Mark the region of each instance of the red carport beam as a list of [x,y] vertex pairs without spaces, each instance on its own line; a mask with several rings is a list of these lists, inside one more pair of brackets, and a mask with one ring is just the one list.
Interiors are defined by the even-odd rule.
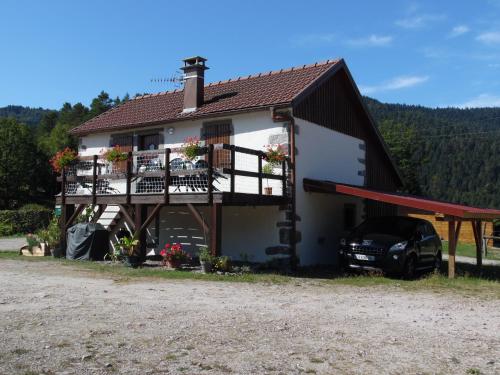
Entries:
[[384,192],[361,187],[327,181],[322,181],[310,179],[304,179],[303,182],[305,191],[329,193],[339,193],[391,204],[419,209],[429,211],[463,219],[495,219],[500,218],[500,210],[492,209],[486,209],[439,201],[420,197],[389,192]]

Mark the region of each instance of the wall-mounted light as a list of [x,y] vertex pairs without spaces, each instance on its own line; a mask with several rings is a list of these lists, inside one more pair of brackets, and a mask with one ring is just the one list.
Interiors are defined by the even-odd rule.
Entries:
[[169,135],[173,135],[175,130],[175,129],[174,127],[170,127],[169,129],[168,127],[168,133]]

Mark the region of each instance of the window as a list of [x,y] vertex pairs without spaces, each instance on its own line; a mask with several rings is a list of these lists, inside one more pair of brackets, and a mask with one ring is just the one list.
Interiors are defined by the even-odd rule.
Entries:
[[159,134],[146,134],[144,135],[140,135],[139,138],[138,150],[140,151],[147,150],[154,150],[158,149],[160,141],[160,139]]

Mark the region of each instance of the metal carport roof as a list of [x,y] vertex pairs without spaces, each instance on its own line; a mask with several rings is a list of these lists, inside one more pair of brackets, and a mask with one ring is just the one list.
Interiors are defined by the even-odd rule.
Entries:
[[496,219],[500,219],[500,210],[468,206],[446,202],[415,196],[391,192],[384,192],[357,186],[326,181],[303,178],[304,191],[331,194],[344,194],[386,203],[400,206],[409,207],[434,212],[439,215],[443,215],[443,219],[449,222],[449,273],[449,277],[453,279],[455,272],[455,252],[462,221],[470,221],[472,226],[476,243],[477,255],[477,264],[481,267],[482,259],[480,236],[481,221],[488,221]]

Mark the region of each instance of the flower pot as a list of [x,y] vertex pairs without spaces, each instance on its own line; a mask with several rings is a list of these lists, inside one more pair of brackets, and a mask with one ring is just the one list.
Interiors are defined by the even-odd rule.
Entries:
[[264,190],[265,195],[272,195],[272,187],[265,187]]
[[124,262],[125,266],[133,268],[135,268],[139,267],[142,263],[141,257],[137,256],[124,256]]
[[169,268],[176,269],[180,268],[182,263],[180,260],[167,260],[166,262],[165,260],[165,265]]
[[206,261],[202,261],[200,260],[201,269],[203,273],[211,273],[213,268],[213,266],[212,262]]

